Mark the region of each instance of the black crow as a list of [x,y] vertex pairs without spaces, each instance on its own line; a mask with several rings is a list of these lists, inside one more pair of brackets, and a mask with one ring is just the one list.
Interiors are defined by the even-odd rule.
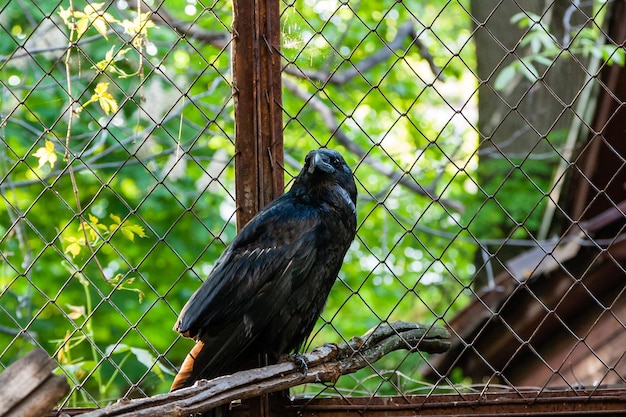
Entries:
[[338,152],[328,149],[311,151],[306,157],[304,166],[289,191],[266,206],[242,229],[220,257],[206,280],[185,305],[174,328],[183,335],[195,339],[197,343],[185,359],[172,385],[172,390],[190,386],[199,379],[210,379],[258,365],[258,355],[276,356],[298,351],[317,321],[342,264],[345,255],[356,233],[356,206],[357,190],[351,170]]

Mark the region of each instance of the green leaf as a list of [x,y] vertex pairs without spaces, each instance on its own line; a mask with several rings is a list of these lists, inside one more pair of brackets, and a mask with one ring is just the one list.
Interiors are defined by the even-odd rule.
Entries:
[[120,344],[116,345],[110,345],[106,347],[105,352],[106,356],[109,356],[113,354],[122,353],[126,352],[130,350],[129,346],[125,344]]
[[140,348],[130,347],[130,350],[134,355],[138,361],[142,364],[148,369],[150,369],[156,361],[156,359],[149,351]]
[[508,65],[501,70],[497,76],[494,82],[494,88],[499,91],[504,90],[514,78],[517,72],[516,68],[512,65]]
[[121,229],[122,232],[129,240],[134,241],[134,236],[136,235],[140,237],[146,237],[145,232],[142,226],[134,224],[128,222],[122,226]]
[[612,45],[604,45],[601,49],[601,53],[602,57],[609,65],[616,64],[623,67],[625,60],[625,53],[624,49],[616,47]]
[[515,14],[509,19],[512,24],[518,23],[518,26],[521,28],[527,27],[533,24],[537,23],[541,21],[541,17],[536,14],[528,12],[522,12]]
[[520,62],[518,66],[521,72],[526,78],[532,82],[534,82],[539,78],[539,74],[536,68],[533,64],[530,58],[523,58]]
[[106,348],[105,352],[107,356],[114,354],[118,354],[125,353],[130,351],[140,363],[148,369],[152,370],[163,380],[163,373],[174,375],[174,372],[158,361],[155,356],[145,349],[130,346],[126,344],[120,344],[118,345],[111,345]]
[[134,241],[135,234],[136,235],[142,238],[146,236],[145,232],[142,226],[126,221],[122,223],[122,221],[120,217],[114,214],[110,214],[109,217],[114,221],[109,227],[109,231],[114,232],[121,229],[122,234],[131,241]]
[[163,373],[170,375],[175,375],[175,373],[155,358],[151,353],[144,349],[134,348],[129,348],[133,353],[139,362],[143,364],[148,369],[152,370],[163,380]]
[[547,57],[540,55],[536,55],[533,57],[536,62],[544,65],[548,67],[554,64],[554,61],[551,59]]

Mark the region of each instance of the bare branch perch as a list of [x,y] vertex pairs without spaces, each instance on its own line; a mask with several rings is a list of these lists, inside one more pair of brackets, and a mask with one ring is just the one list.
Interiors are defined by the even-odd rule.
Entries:
[[431,353],[442,353],[449,348],[449,334],[445,328],[438,326],[427,326],[415,323],[396,322],[376,327],[361,337],[356,337],[341,345],[327,344],[315,349],[310,353],[303,356],[309,368],[305,376],[291,360],[277,364],[241,372],[207,381],[200,381],[191,387],[143,399],[126,401],[122,400],[113,405],[80,415],[84,417],[139,417],[159,415],[180,416],[203,412],[236,399],[244,399],[282,390],[302,384],[316,382],[335,382],[341,375],[352,373],[373,363],[391,351],[398,350],[421,351]]

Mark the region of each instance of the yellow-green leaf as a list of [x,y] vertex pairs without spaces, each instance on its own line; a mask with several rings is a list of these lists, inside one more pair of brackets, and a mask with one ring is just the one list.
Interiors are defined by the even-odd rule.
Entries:
[[104,112],[108,115],[117,111],[118,107],[118,105],[116,101],[110,95],[108,97],[104,96],[99,99],[99,103]]
[[109,214],[109,217],[114,221],[109,227],[109,231],[113,232],[119,229],[125,237],[134,242],[135,235],[142,237],[142,238],[146,236],[145,232],[142,226],[125,221],[123,225],[120,217],[114,214]]
[[136,235],[142,238],[146,236],[144,230],[142,226],[130,223],[128,223],[121,227],[121,230],[125,237],[127,237],[129,240],[134,241],[134,236]]
[[54,143],[49,140],[45,140],[45,145],[37,149],[33,156],[37,157],[39,161],[38,169],[42,167],[47,163],[51,164],[50,165],[51,169],[53,169],[55,164],[57,160],[57,156],[54,150]]
[[83,19],[79,19],[76,23],[76,26],[77,38],[79,38],[85,33],[88,28],[90,24],[89,20],[86,18],[81,18]]
[[66,26],[70,27],[71,23],[69,18],[73,16],[73,12],[70,8],[66,9],[64,9],[61,5],[59,13],[58,11],[58,13],[61,18]]
[[109,217],[113,220],[115,224],[113,225],[116,227],[120,225],[121,223],[121,218],[118,216],[114,214],[109,214]]
[[82,12],[77,11],[72,13],[72,16],[78,20],[76,23],[76,27],[78,38],[92,25],[98,32],[102,36],[107,40],[107,35],[108,25],[118,21],[110,14],[101,10],[105,3],[94,3],[86,5]]
[[123,20],[121,24],[124,28],[125,33],[132,37],[132,43],[136,48],[140,48],[146,39],[147,41],[148,29],[155,27],[155,25],[149,18],[151,13],[140,13],[132,20]]
[[104,59],[96,63],[92,68],[99,70],[103,72],[107,71],[114,74],[118,74],[119,76],[124,78],[131,76],[116,66],[115,62],[123,57],[131,49],[129,48],[122,49],[116,52],[115,51],[116,46],[112,46],[107,52]]
[[108,91],[109,83],[103,83],[98,83],[94,90],[94,93],[91,97],[82,107],[84,107],[92,102],[98,101],[100,105],[104,112],[108,115],[113,112],[116,112],[118,108],[118,104],[113,97]]
[[79,231],[82,231],[83,224],[85,229],[89,234],[92,241],[96,241],[100,236],[99,231],[104,232],[108,231],[106,225],[99,223],[99,218],[91,214],[88,214],[88,222],[83,222],[79,228]]
[[85,244],[84,238],[78,238],[71,236],[68,237],[64,238],[65,241],[70,243],[65,247],[64,253],[69,253],[74,258],[80,254],[82,248]]
[[101,18],[96,18],[93,22],[92,24],[95,29],[106,39],[108,39],[106,34],[108,26],[107,21]]

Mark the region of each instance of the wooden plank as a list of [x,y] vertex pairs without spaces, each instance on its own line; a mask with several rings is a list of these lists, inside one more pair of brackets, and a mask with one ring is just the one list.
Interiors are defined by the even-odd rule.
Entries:
[[[300,399],[293,402],[291,406],[285,407],[280,415],[284,417],[326,417],[339,416],[370,417],[435,416],[520,416],[524,415],[541,416],[595,416],[600,414],[611,416],[623,416],[626,411],[626,389],[616,389],[540,391],[533,390],[525,391],[488,392],[482,393],[435,394],[415,396],[391,397],[378,396],[372,397],[352,397],[317,399]],[[231,413],[230,417],[243,417],[244,413]]]
[[[347,417],[458,416],[551,416],[571,417],[590,416],[624,416],[626,411],[626,388],[603,388],[583,390],[569,389],[539,391],[535,390],[507,391],[488,391],[482,394],[475,392],[471,393],[437,394],[394,396],[377,396],[329,398],[299,398],[275,411],[276,415],[283,417],[327,417],[340,416]],[[229,417],[251,417],[250,405],[242,404],[234,407],[229,413]],[[77,416],[94,409],[68,409],[60,410],[69,416]],[[49,414],[48,417],[53,417],[57,414]]]
[[47,378],[26,398],[9,411],[10,417],[37,417],[42,416],[49,412],[69,391],[70,387],[65,377],[61,375],[55,375],[49,374]]
[[27,355],[5,369],[0,376],[0,416],[5,414],[12,408],[30,394],[34,390],[49,376],[51,371],[56,367],[56,363],[50,358],[46,352],[40,349],[35,349]]

